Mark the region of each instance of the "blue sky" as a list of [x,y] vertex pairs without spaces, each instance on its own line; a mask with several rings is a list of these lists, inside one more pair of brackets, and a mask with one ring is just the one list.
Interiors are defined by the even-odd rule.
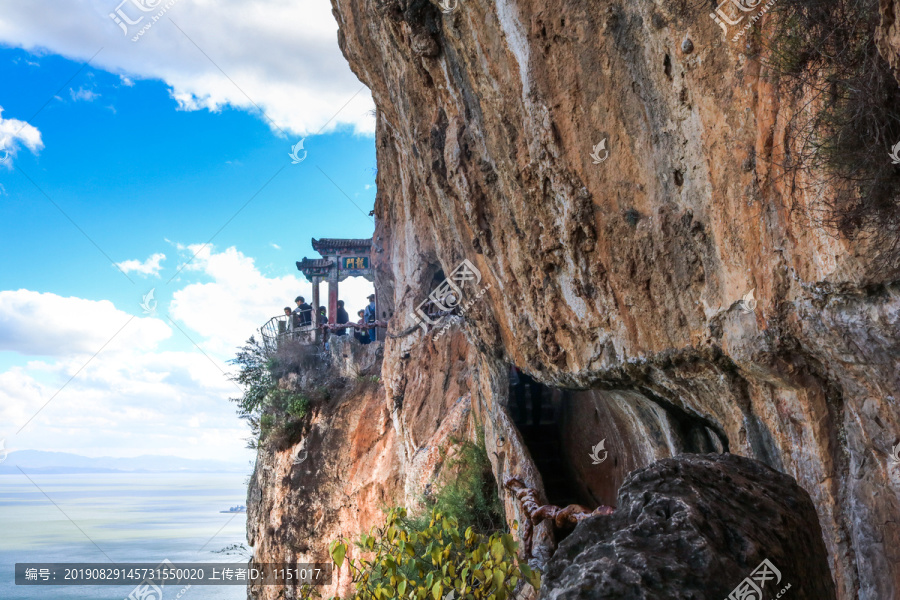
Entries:
[[[243,459],[245,431],[226,398],[238,392],[222,373],[238,342],[308,288],[293,263],[312,255],[311,237],[369,237],[374,226],[369,214],[375,199],[375,154],[370,95],[344,66],[326,71],[292,63],[280,74],[277,62],[253,55],[275,51],[251,44],[245,57],[235,52],[234,14],[183,35],[172,22],[187,30],[198,4],[182,0],[138,42],[130,42],[104,14],[105,4],[81,0],[47,23],[40,2],[0,18],[0,157],[8,157],[0,167],[0,434],[8,450],[36,449],[119,456],[149,453]],[[298,28],[313,27],[315,43],[301,41],[296,61],[340,65],[327,1],[293,14]],[[345,286],[348,304],[362,306],[369,285],[358,280]],[[156,315],[145,315],[140,300],[152,288],[158,302]],[[307,155],[300,164],[291,164],[290,148],[302,138]],[[287,4],[273,0],[260,7],[284,18]],[[276,31],[258,33],[273,43],[291,27],[278,22]],[[75,33],[68,23],[76,16],[90,25]],[[20,427],[52,396],[53,400],[19,433]]]

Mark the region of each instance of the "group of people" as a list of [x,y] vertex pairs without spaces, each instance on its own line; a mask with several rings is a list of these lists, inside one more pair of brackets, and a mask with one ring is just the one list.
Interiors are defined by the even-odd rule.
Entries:
[[[378,339],[376,329],[374,325],[377,317],[375,299],[375,295],[371,293],[368,297],[369,305],[357,312],[359,319],[356,324],[360,326],[371,324],[371,327],[356,327],[354,335],[362,344],[367,344]],[[288,321],[292,329],[312,325],[312,315],[313,307],[305,302],[304,297],[298,296],[295,300],[297,307],[292,311],[290,307],[284,307],[285,316],[291,317]],[[335,321],[338,325],[350,323],[350,319],[343,300],[338,300]],[[325,306],[319,306],[318,311],[318,322],[320,326],[328,323],[327,310]],[[337,328],[332,332],[336,335],[346,335],[346,328]]]

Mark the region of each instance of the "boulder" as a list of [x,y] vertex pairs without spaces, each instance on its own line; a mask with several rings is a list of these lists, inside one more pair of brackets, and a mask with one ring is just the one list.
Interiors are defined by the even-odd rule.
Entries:
[[684,455],[659,461],[632,473],[621,487],[615,513],[583,520],[561,544],[548,565],[540,597],[547,600],[604,599],[631,600],[759,600],[777,598],[792,600],[833,600],[836,596],[818,518],[809,494],[790,477],[754,460],[730,454]]

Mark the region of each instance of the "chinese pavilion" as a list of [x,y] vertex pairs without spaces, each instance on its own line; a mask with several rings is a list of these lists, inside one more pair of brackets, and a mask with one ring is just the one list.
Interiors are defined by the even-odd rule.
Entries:
[[328,316],[330,324],[335,324],[336,320],[339,282],[349,277],[360,276],[374,283],[375,279],[371,263],[372,239],[346,239],[324,238],[317,241],[314,237],[311,241],[313,249],[319,253],[322,258],[304,258],[296,263],[297,267],[313,285],[313,323],[318,326],[320,299],[319,282],[328,281]]

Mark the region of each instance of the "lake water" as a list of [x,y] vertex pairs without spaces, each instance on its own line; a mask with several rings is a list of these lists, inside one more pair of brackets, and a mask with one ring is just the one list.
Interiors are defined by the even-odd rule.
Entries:
[[[246,504],[245,474],[134,474],[29,475],[34,483],[21,475],[0,475],[0,600],[60,599],[123,600],[135,586],[15,586],[14,565],[18,562],[138,562],[158,564],[167,559],[173,562],[244,562],[246,557],[213,552],[234,544],[245,543],[246,514],[220,514],[232,506]],[[194,586],[182,593],[179,600],[245,600],[246,587],[236,586]],[[183,588],[165,587],[163,600],[175,600]]]

